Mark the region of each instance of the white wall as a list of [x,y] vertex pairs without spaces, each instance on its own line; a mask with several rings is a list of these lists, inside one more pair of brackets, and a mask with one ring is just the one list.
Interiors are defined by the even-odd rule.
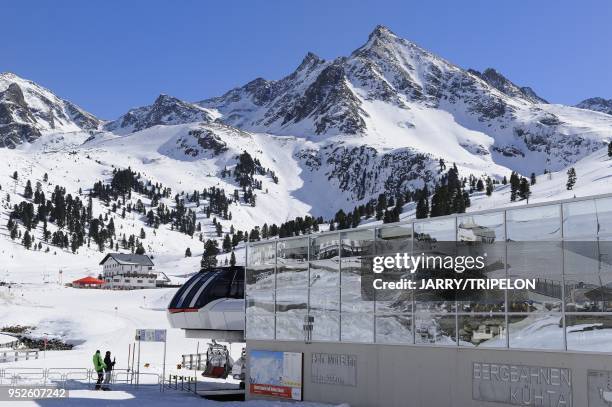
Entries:
[[[262,350],[300,352],[304,353],[303,378],[303,397],[305,401],[321,402],[334,404],[347,403],[352,407],[498,407],[510,404],[473,400],[473,363],[486,363],[558,368],[567,368],[571,370],[573,400],[561,405],[567,407],[581,407],[606,405],[589,403],[588,398],[600,397],[594,391],[589,392],[587,378],[589,370],[611,371],[610,355],[574,352],[528,351],[508,349],[495,349],[398,345],[319,343],[306,344],[301,342],[265,341],[247,340],[247,350]],[[346,386],[314,383],[311,378],[311,356],[315,352],[356,355],[357,386]],[[529,406],[560,405],[537,401]],[[247,391],[247,399],[266,398],[251,394]],[[248,385],[248,355],[247,351],[247,389]]]

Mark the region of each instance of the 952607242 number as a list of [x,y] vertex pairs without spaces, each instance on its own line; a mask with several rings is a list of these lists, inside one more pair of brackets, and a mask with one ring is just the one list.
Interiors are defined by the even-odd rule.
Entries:
[[68,390],[56,387],[29,387],[7,386],[0,386],[0,401],[11,401],[45,399],[55,399],[68,398],[69,394]]

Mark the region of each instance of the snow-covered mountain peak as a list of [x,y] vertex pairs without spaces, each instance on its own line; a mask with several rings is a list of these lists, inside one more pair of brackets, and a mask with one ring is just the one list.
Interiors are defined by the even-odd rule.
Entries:
[[309,70],[316,66],[325,62],[326,61],[315,54],[311,52],[308,52],[306,56],[303,59],[296,71],[302,71]]
[[58,97],[51,91],[29,80],[24,79],[13,73],[5,72],[0,74],[0,147],[6,147],[13,148],[25,142],[32,142],[46,133],[72,132],[97,129],[101,123],[96,117],[73,104]]
[[173,125],[196,122],[212,122],[214,119],[213,114],[209,110],[194,104],[183,101],[175,97],[164,94],[160,94],[156,99],[152,105],[145,106],[132,109],[117,119],[104,125],[105,130],[120,134],[127,134],[155,126],[160,125]]
[[377,25],[371,33],[369,34],[368,39],[369,41],[373,41],[374,39],[385,40],[395,39],[399,38],[396,34],[391,31],[387,26],[383,25]]
[[584,100],[575,106],[579,108],[605,113],[611,115],[612,115],[612,99],[605,99],[601,97],[595,97],[589,98]]

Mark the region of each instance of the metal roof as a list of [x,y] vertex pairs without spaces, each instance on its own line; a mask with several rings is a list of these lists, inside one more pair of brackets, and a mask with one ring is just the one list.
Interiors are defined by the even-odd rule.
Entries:
[[120,264],[123,265],[135,265],[150,266],[154,266],[154,264],[148,256],[144,255],[133,254],[113,253],[108,253],[99,264],[102,265],[110,258],[112,258]]

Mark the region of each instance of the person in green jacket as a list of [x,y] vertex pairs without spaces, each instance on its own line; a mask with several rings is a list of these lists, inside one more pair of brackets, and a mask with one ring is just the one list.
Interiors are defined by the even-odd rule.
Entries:
[[101,385],[104,378],[104,370],[106,367],[106,365],[103,360],[100,354],[100,350],[97,350],[93,356],[93,360],[94,368],[97,374],[97,380],[95,388],[95,390],[99,390],[101,389]]

